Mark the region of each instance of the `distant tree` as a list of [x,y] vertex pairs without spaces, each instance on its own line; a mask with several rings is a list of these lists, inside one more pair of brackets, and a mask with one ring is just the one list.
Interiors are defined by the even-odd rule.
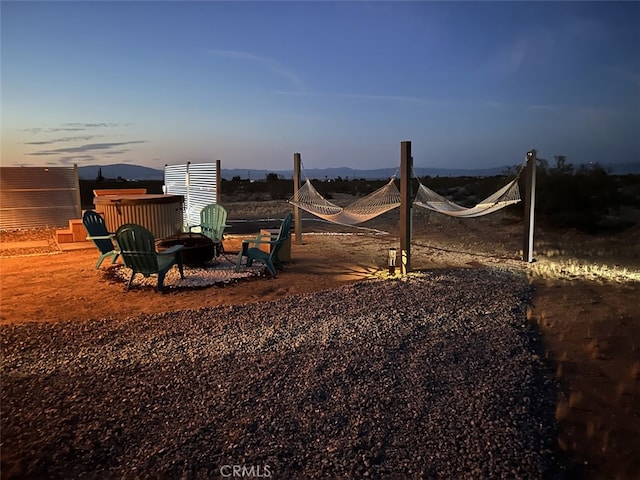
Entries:
[[553,173],[563,175],[570,175],[574,173],[574,168],[572,164],[567,162],[566,156],[561,155],[554,156],[557,165],[553,169]]
[[291,181],[286,180],[282,178],[276,173],[267,173],[266,176],[266,182],[260,182],[262,187],[266,187],[266,189],[270,194],[272,199],[276,200],[288,198],[292,195],[293,186]]
[[99,167],[98,174],[96,180],[96,181],[101,182],[105,180],[104,176],[102,174],[101,167]]

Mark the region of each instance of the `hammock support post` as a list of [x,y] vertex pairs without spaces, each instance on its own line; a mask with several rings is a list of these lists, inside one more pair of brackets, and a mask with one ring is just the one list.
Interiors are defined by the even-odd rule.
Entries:
[[[294,153],[294,164],[293,183],[294,181],[293,189],[294,197],[297,197],[300,186],[301,172],[301,157],[300,153]],[[302,219],[300,213],[300,208],[296,205],[294,208],[294,221],[295,243],[302,246]]]
[[535,208],[536,171],[537,153],[535,149],[527,152],[527,161],[525,173],[524,231],[523,246],[523,260],[529,263],[533,262],[534,236]]
[[412,206],[411,181],[413,159],[411,155],[411,141],[401,141],[400,192],[401,197],[400,214],[400,239],[401,265],[401,273],[404,277],[411,269],[411,210]]

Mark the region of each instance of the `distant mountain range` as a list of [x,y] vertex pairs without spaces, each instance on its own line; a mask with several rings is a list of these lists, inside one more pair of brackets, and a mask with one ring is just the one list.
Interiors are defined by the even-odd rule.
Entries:
[[[108,179],[145,180],[163,180],[165,171],[148,167],[128,164],[115,164],[109,165],[82,166],[78,168],[80,179],[91,180],[97,178],[100,168],[103,176]],[[303,172],[303,181],[305,177],[312,179],[334,179],[339,177],[345,179],[387,179],[394,175],[396,169],[382,169],[360,170],[343,167],[342,168],[308,169]],[[439,176],[448,177],[471,176],[493,176],[503,174],[510,166],[482,169],[423,168],[419,166],[414,168],[415,174],[419,176]],[[241,179],[264,180],[269,173],[274,173],[284,178],[293,178],[293,170],[245,169],[226,169],[222,168],[223,179],[230,180],[234,177],[240,177]],[[620,175],[629,174],[640,174],[640,162],[634,163],[623,163],[604,165],[611,173]]]
[[100,170],[104,178],[109,179],[116,179],[120,178],[128,180],[164,180],[164,171],[153,168],[129,164],[113,164],[111,165],[100,165],[82,166],[78,167],[78,172],[80,179],[89,180],[93,180],[97,178]]
[[[316,179],[322,180],[327,179],[335,179],[339,177],[343,179],[359,179],[374,180],[389,179],[395,174],[400,175],[395,169],[382,169],[360,170],[353,169],[346,167],[339,168],[313,169],[305,169],[303,172],[303,178]],[[498,175],[504,172],[508,167],[498,167],[487,169],[465,169],[421,168],[415,167],[414,171],[417,176],[489,176]],[[228,179],[238,176],[243,179],[264,180],[269,173],[275,173],[284,178],[293,178],[293,170],[231,169],[223,169],[223,178]]]

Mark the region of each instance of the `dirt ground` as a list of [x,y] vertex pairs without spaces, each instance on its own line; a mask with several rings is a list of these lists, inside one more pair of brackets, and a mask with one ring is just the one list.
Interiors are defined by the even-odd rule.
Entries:
[[[551,231],[539,225],[536,230],[536,263],[528,265],[519,260],[522,241],[522,221],[507,212],[471,220],[458,220],[422,211],[415,211],[410,266],[415,270],[451,267],[468,268],[487,266],[518,268],[527,273],[534,288],[530,320],[538,325],[544,336],[550,374],[557,378],[561,387],[556,414],[560,429],[557,446],[566,456],[573,478],[639,478],[640,464],[640,314],[638,299],[640,291],[640,226],[615,235],[589,236],[572,231]],[[397,212],[390,212],[360,228],[329,226],[308,219],[303,222],[303,244],[292,244],[292,260],[276,278],[265,277],[193,291],[173,291],[162,294],[148,288],[134,288],[126,293],[123,284],[105,281],[106,262],[99,272],[95,267],[97,250],[83,250],[23,256],[18,252],[5,249],[12,236],[2,235],[0,253],[0,324],[69,320],[78,321],[109,317],[134,317],[139,314],[226,304],[237,304],[332,288],[347,283],[385,275],[387,254],[390,247],[399,248]],[[267,213],[274,218],[291,208],[286,204],[248,206],[228,202],[230,220],[265,214],[260,208],[275,207]],[[243,236],[228,235],[224,245],[228,252],[237,251]]]

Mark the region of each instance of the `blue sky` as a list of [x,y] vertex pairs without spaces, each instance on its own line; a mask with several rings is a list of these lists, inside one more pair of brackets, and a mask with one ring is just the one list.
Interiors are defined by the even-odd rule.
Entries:
[[475,168],[520,164],[528,150],[535,147],[543,158],[566,154],[570,162],[640,162],[640,2],[132,2],[1,2],[1,60],[2,164],[42,165],[131,163],[159,168],[167,164],[221,160],[223,168],[291,169],[293,152],[301,152],[305,167],[397,168],[401,141],[411,139],[415,166]]

